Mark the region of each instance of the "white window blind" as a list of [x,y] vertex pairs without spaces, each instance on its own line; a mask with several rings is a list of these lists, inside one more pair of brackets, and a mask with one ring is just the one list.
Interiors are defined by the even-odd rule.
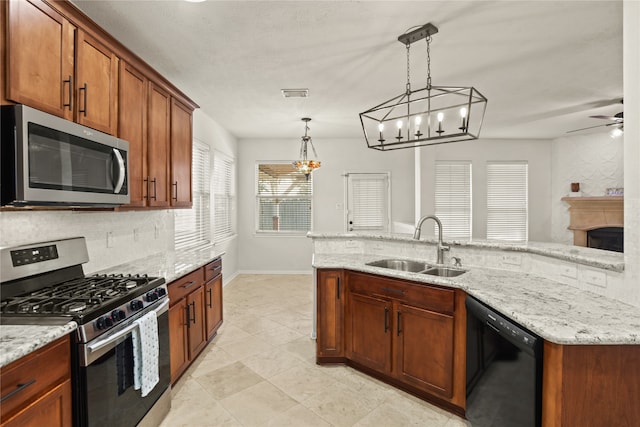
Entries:
[[216,151],[214,154],[213,179],[213,189],[214,197],[213,201],[214,219],[214,227],[213,236],[214,242],[219,242],[234,235],[235,233],[232,214],[235,201],[234,179],[234,159]]
[[348,173],[346,177],[347,179],[347,204],[348,220],[347,231],[387,231],[389,224],[389,175],[386,173]]
[[312,212],[312,183],[313,175],[306,176],[295,169],[292,163],[259,163],[256,167],[256,187],[257,231],[262,232],[298,234],[306,233],[311,230]]
[[528,162],[487,162],[487,239],[523,241],[528,240]]
[[[443,235],[452,238],[470,239],[472,235],[472,166],[470,161],[435,161],[435,214],[441,220],[443,227]],[[434,233],[438,232],[434,224]]]
[[193,203],[191,209],[179,209],[175,211],[175,250],[181,250],[211,245],[210,222],[210,164],[209,147],[205,144],[195,141],[193,145],[192,168],[192,191]]

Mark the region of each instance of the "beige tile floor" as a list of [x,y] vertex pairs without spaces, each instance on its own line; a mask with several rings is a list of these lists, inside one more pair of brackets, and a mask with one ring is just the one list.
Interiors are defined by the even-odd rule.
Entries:
[[224,322],[218,334],[174,387],[172,393],[172,409],[160,427],[249,426],[385,426],[469,427],[467,422],[438,408],[345,366],[319,366],[315,364],[315,341],[310,338],[312,323],[312,275],[240,275],[224,288]]

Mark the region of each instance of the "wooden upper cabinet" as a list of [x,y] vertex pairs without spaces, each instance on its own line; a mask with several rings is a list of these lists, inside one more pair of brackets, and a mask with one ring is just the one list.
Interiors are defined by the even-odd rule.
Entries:
[[147,169],[148,206],[165,207],[170,205],[168,197],[169,191],[169,175],[168,171],[170,142],[170,122],[171,100],[169,93],[150,81],[148,96],[148,112]]
[[87,126],[113,135],[117,135],[117,122],[118,58],[113,51],[83,30],[78,30],[77,35],[76,53],[77,99],[76,106],[77,122]]
[[130,207],[141,207],[146,206],[147,186],[145,178],[147,177],[146,147],[147,141],[147,96],[148,80],[142,73],[124,61],[120,61],[119,73],[118,136],[129,143],[129,150],[128,154],[130,203]]
[[192,203],[192,190],[191,186],[192,176],[192,109],[172,98],[171,103],[171,155],[170,159],[171,163],[171,206],[178,207],[191,207]]
[[25,104],[46,112],[69,119],[73,119],[74,85],[73,77],[74,71],[74,41],[75,27],[60,14],[45,3],[38,0],[10,1],[0,6],[8,8],[6,42],[7,73],[6,90],[7,99],[19,103]]

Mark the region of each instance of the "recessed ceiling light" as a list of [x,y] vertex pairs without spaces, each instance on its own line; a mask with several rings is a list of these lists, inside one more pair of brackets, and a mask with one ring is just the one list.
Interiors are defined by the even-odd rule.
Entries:
[[282,89],[281,91],[284,98],[292,98],[296,97],[305,98],[309,96],[309,90],[307,89]]

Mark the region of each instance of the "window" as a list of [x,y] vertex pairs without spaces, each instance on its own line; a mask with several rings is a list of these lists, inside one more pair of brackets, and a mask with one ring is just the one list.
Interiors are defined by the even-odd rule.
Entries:
[[214,197],[213,201],[214,221],[213,239],[216,243],[231,237],[235,234],[232,215],[234,209],[235,197],[234,184],[233,180],[234,172],[233,168],[234,164],[234,159],[216,151],[214,153],[213,180],[213,189]]
[[435,192],[435,214],[441,221],[443,225],[443,234],[448,237],[455,238],[470,239],[472,235],[472,186],[471,182],[472,166],[470,161],[436,161]]
[[387,231],[389,226],[389,173],[346,173],[347,187],[347,231]]
[[312,175],[306,176],[295,169],[291,163],[259,163],[256,167],[256,185],[257,231],[266,233],[293,234],[304,234],[311,230],[312,214]]
[[528,241],[528,162],[487,162],[487,238],[492,239],[521,241]]
[[210,163],[209,146],[194,140],[193,146],[192,167],[192,192],[193,204],[191,209],[180,209],[175,211],[175,250],[188,249],[206,246],[211,244],[210,223]]

